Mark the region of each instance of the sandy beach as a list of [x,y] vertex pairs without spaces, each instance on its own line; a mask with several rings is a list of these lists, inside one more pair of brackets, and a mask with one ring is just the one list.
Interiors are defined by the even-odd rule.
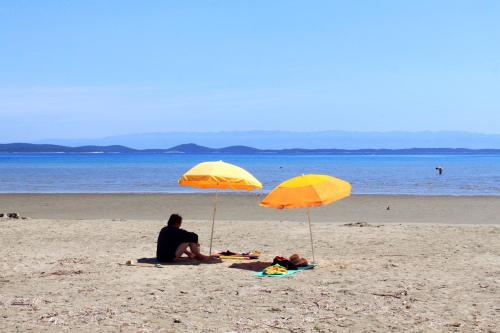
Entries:
[[[185,217],[184,227],[199,234],[205,253],[208,247],[213,196],[193,194],[111,194],[107,195],[87,194],[1,194],[0,213],[15,212],[26,219],[0,218],[0,332],[30,331],[189,332],[371,332],[403,331],[426,332],[499,332],[500,321],[500,199],[496,197],[354,196],[340,202],[312,210],[314,242],[318,267],[286,278],[259,278],[253,275],[277,255],[289,256],[295,252],[310,259],[309,231],[303,210],[281,211],[258,207],[259,195],[223,195],[220,200],[214,238],[214,248],[234,251],[261,250],[262,258],[255,261],[225,261],[221,263],[192,265],[156,265],[152,264],[124,265],[127,260],[149,262],[155,255],[157,234],[170,213],[177,212]],[[365,221],[364,227],[345,225]]]

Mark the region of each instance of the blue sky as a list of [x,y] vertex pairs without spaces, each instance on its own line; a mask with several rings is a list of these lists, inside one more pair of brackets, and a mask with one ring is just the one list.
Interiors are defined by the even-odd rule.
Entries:
[[366,131],[395,131],[452,130],[499,133],[500,113],[500,1],[227,1],[4,1],[0,2],[0,142],[37,140],[48,138],[86,138],[143,132],[265,130],[314,131],[329,130]]

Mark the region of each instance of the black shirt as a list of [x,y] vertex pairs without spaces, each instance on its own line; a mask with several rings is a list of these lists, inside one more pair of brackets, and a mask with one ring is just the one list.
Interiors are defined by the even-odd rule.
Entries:
[[198,235],[195,233],[171,226],[167,226],[162,229],[158,237],[157,248],[157,261],[173,261],[175,257],[175,253],[178,247],[182,243],[198,243]]

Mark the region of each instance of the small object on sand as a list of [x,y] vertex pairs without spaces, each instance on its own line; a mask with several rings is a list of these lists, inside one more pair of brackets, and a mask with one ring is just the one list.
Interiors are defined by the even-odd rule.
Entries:
[[4,217],[4,214],[2,213],[0,213],[0,218]]
[[390,206],[387,206],[386,210],[390,210]]
[[7,217],[9,218],[18,219],[19,217],[20,216],[16,213],[8,213]]
[[461,323],[459,322],[452,322],[454,323],[450,323],[444,326],[459,327],[461,326]]
[[399,291],[391,293],[372,293],[372,295],[386,297],[391,297],[399,299],[403,296],[407,296],[408,294],[407,290],[401,290],[403,291]]
[[127,266],[131,266],[132,264],[132,260],[127,260],[126,263]]
[[274,264],[276,265],[272,265],[264,269],[263,272],[266,275],[286,275],[288,272],[288,270],[284,267],[278,264]]
[[344,226],[353,227],[366,227],[371,226],[366,222],[353,222],[355,223],[350,223],[344,224]]
[[307,259],[301,257],[297,254],[292,254],[294,255],[290,256],[289,261],[294,265],[298,267],[305,266],[309,265]]
[[224,259],[234,259],[238,260],[249,259],[258,259],[261,254],[261,252],[256,250],[252,251],[242,252],[243,253],[228,251],[230,250],[227,250],[223,252],[214,253],[212,257],[215,259],[217,258]]

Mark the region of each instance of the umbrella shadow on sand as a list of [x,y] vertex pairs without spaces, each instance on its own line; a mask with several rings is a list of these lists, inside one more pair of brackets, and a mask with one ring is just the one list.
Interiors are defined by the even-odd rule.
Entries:
[[234,268],[238,269],[247,270],[258,272],[262,271],[262,270],[271,265],[272,265],[272,262],[264,262],[258,261],[256,262],[235,263],[234,263],[229,266],[229,268]]
[[191,265],[210,264],[214,264],[221,263],[221,261],[219,260],[214,260],[200,261],[195,259],[187,258],[180,258],[178,259],[174,262],[162,262],[158,261],[156,257],[151,257],[153,258],[141,258],[137,259],[137,263],[139,264],[148,265]]

